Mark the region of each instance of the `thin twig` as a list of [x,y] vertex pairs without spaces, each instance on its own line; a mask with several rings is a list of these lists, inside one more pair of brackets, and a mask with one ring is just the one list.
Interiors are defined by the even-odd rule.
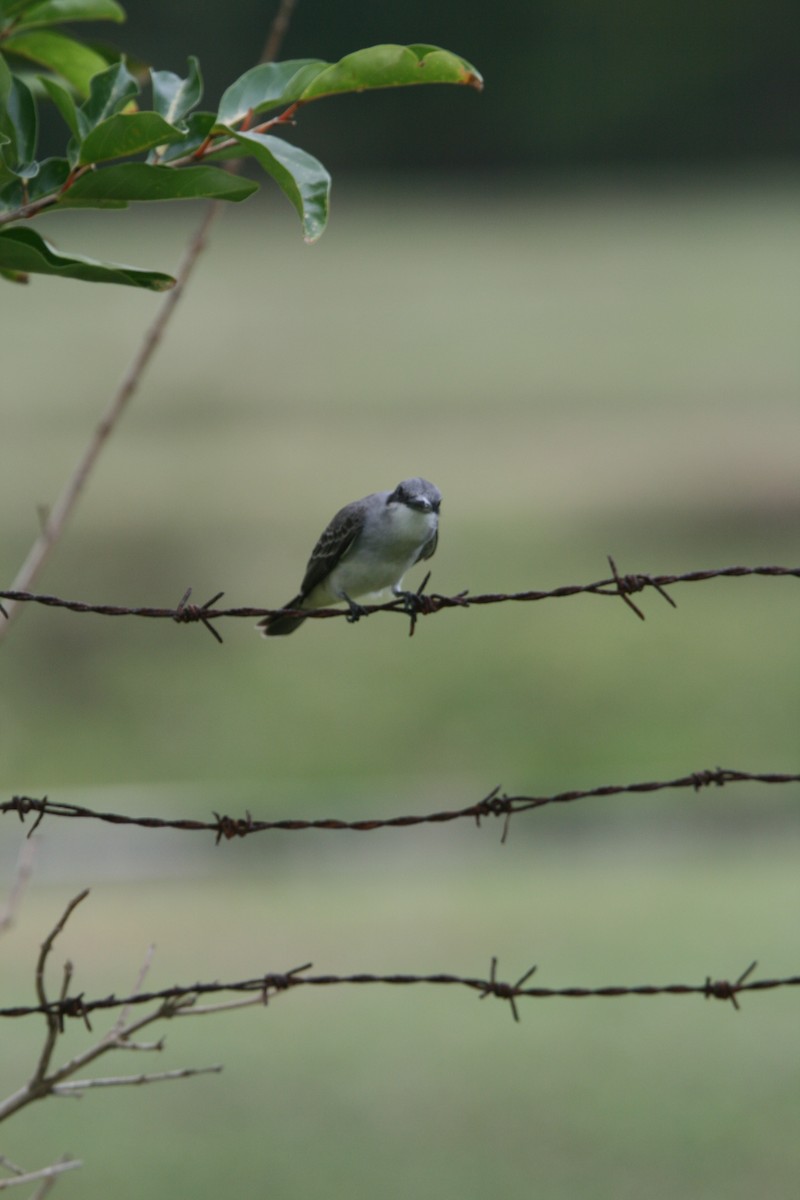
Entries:
[[0,1167],[10,1172],[15,1175],[24,1175],[26,1170],[15,1163],[4,1155],[0,1154]]
[[252,998],[242,1000],[224,1001],[216,1004],[202,1005],[195,1005],[180,1012],[180,1017],[205,1016],[255,1006],[263,1006],[264,1002],[263,994]]
[[51,1092],[55,1095],[74,1095],[95,1088],[143,1085],[192,1077],[212,1073],[220,1073],[223,1069],[221,1063],[200,1068],[179,1068],[162,1072],[148,1073],[129,1076],[99,1077],[80,1080],[72,1080],[54,1085]]
[[[46,962],[56,938],[63,929],[72,912],[89,895],[89,890],[85,889],[70,901],[59,921],[42,944],[36,965],[35,976],[35,987],[41,1010],[47,1017],[47,1033],[37,1066],[30,1082],[31,1091],[36,1092],[43,1083],[50,1063],[57,1038],[61,1030],[61,1019],[57,1009],[51,1011],[46,992],[44,978]],[[71,977],[71,967],[68,963],[65,967],[59,1004],[64,1005]]]
[[7,931],[13,924],[24,891],[32,872],[33,862],[36,851],[36,842],[32,839],[26,839],[19,851],[12,883],[5,906],[0,913],[0,933]]
[[[58,1182],[60,1175],[52,1175],[42,1180],[40,1186],[32,1195],[29,1200],[43,1200],[48,1195]],[[71,1161],[68,1155],[63,1155],[58,1161],[57,1165],[63,1164]]]
[[82,1166],[82,1161],[74,1159],[67,1159],[38,1170],[15,1176],[9,1179],[0,1180],[0,1190],[45,1179],[51,1179],[69,1170]]
[[297,0],[282,0],[275,15],[259,63],[267,63],[276,59],[286,35]]
[[[134,996],[141,992],[146,977],[152,963],[155,947],[152,943],[148,948],[136,979],[132,992]],[[122,1031],[129,1016],[129,1007],[122,1009],[116,1022],[112,1033],[119,1035]]]
[[[129,401],[139,385],[145,369],[162,339],[171,316],[183,292],[206,241],[216,214],[216,206],[212,203],[207,209],[189,243],[176,275],[176,284],[164,297],[157,313],[86,446],[15,578],[14,589],[23,591],[28,589],[38,576],[61,537],[103,447],[118,423]],[[8,619],[0,623],[0,641],[4,637],[19,608],[17,601],[10,600],[5,606]]]

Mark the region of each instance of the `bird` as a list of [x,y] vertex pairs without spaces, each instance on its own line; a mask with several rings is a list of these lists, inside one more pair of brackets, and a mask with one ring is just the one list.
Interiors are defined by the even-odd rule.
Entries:
[[411,601],[411,594],[402,590],[402,577],[411,566],[432,556],[437,548],[441,494],[437,486],[422,478],[414,477],[402,481],[391,491],[376,492],[347,504],[336,513],[319,538],[312,552],[298,594],[282,608],[291,612],[280,611],[259,621],[257,627],[264,637],[289,635],[307,619],[299,610],[311,610],[345,602],[349,606],[348,620],[357,621],[364,611],[356,602],[357,597],[391,588],[394,595]]

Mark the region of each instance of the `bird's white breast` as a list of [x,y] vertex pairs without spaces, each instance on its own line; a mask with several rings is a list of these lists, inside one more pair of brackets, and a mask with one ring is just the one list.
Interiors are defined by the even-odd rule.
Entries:
[[359,536],[325,581],[309,600],[317,606],[341,598],[345,594],[354,598],[399,585],[405,572],[415,561],[423,545],[431,538],[437,527],[437,516],[433,511],[421,512],[403,504],[387,504],[366,522]]
[[437,528],[438,515],[431,511],[423,512],[412,508],[405,504],[392,504],[385,507],[386,520],[391,531],[387,541],[397,546],[398,550],[402,547],[418,551],[424,543],[428,541]]

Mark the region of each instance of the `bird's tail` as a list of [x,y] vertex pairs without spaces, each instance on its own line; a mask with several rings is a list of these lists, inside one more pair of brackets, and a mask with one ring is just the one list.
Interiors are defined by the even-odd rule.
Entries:
[[[302,624],[306,618],[304,615],[290,615],[290,613],[279,612],[272,616],[263,617],[256,625],[263,637],[276,636],[282,636],[290,634]],[[288,610],[295,610],[303,607],[303,596],[299,594],[282,607]]]

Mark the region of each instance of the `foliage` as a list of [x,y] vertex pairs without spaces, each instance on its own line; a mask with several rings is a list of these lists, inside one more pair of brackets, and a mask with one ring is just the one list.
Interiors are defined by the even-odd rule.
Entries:
[[[461,84],[481,89],[481,77],[466,60],[432,45],[377,45],[349,54],[334,64],[311,58],[265,63],[248,70],[225,90],[216,112],[198,110],[204,88],[199,63],[190,57],[185,79],[169,71],[149,70],[152,109],[140,107],[141,80],[128,66],[123,55],[116,61],[53,27],[67,21],[124,20],[124,12],[114,0],[5,0],[0,10],[0,226],[67,207],[122,208],[132,202],[207,198],[243,201],[259,186],[211,162],[250,158],[274,180],[298,212],[306,241],[317,241],[326,227],[331,180],[326,168],[313,156],[266,131],[291,123],[301,105],[342,93],[426,83]],[[44,273],[158,289],[171,286],[170,276],[60,253],[34,230],[0,229],[0,273],[10,280],[25,281],[30,273]],[[53,102],[68,129],[65,155],[38,160],[37,97]],[[30,63],[47,73],[30,73]]]

